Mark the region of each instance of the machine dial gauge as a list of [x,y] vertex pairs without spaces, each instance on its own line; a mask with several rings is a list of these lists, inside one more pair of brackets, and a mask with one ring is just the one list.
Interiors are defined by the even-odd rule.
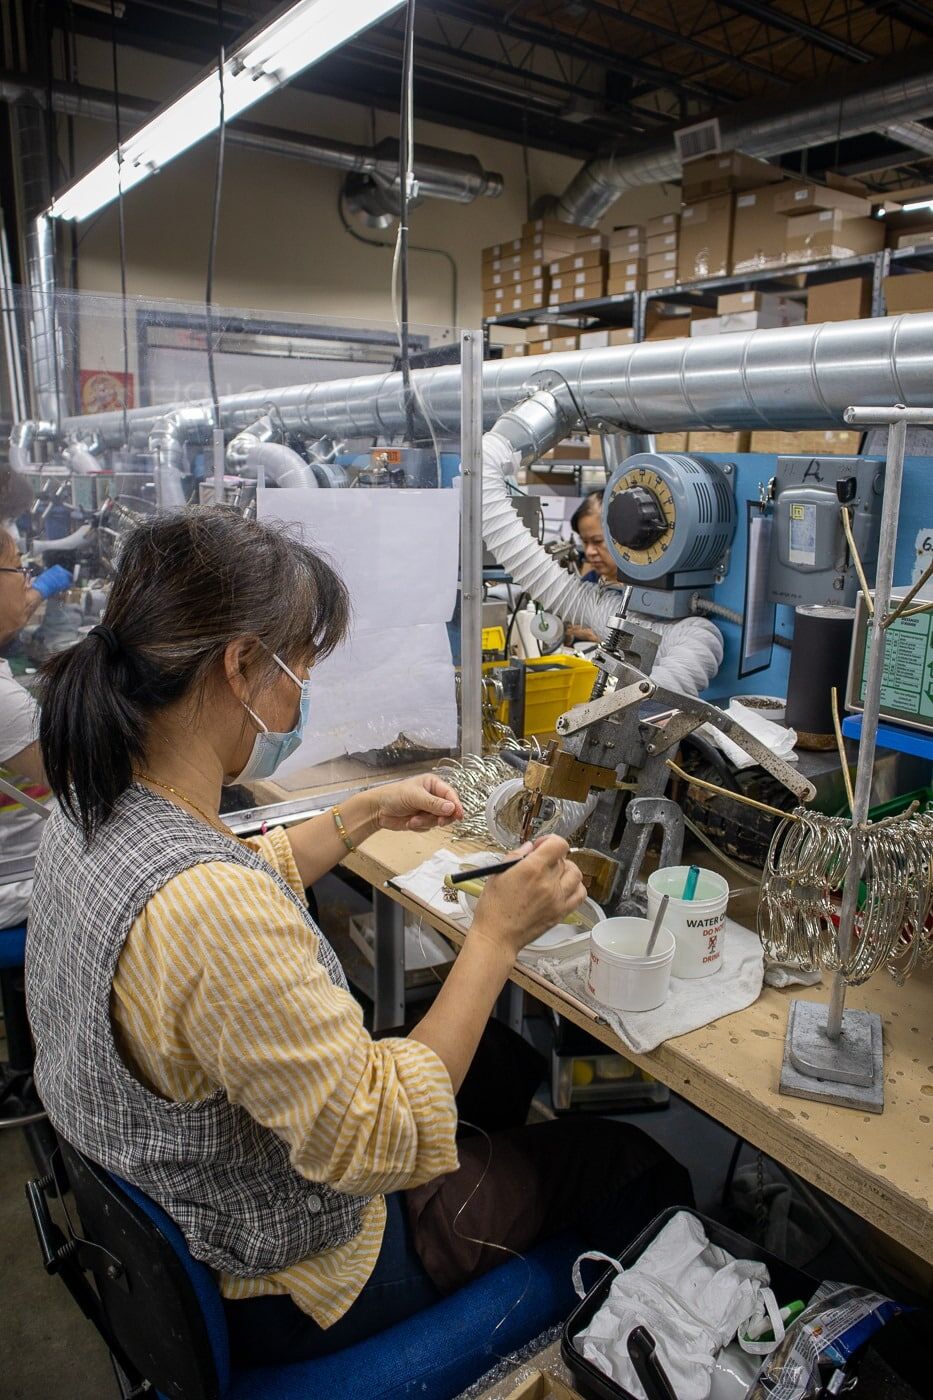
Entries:
[[675,505],[670,489],[659,473],[650,467],[638,466],[623,474],[616,482],[608,505],[606,519],[620,559],[629,564],[651,564],[662,558],[673,537],[675,521]]

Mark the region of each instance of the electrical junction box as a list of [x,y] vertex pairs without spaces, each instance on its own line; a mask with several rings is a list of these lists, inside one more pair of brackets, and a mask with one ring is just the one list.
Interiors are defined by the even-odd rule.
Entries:
[[885,462],[880,458],[831,456],[823,457],[779,457],[772,487],[773,523],[769,573],[769,600],[792,606],[818,604],[852,606],[858,591],[858,577],[850,555],[841,516],[841,504],[848,506],[853,537],[870,581],[877,553]]

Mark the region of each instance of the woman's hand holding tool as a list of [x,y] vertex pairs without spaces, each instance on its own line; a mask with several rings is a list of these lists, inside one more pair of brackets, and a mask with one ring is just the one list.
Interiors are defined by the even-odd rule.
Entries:
[[561,838],[552,835],[540,838],[531,846],[527,845],[515,853],[514,869],[487,879],[475,911],[470,937],[487,940],[508,953],[513,960],[523,948],[553,926],[560,923],[586,899],[586,891],[580,870],[568,859],[569,845]]

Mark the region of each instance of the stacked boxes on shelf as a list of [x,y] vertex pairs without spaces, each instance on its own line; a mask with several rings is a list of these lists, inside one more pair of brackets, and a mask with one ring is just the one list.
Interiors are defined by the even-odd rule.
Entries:
[[645,229],[640,224],[615,228],[608,238],[608,265],[607,292],[609,296],[632,293],[643,289],[645,284],[647,255]]
[[678,280],[678,257],[680,218],[679,213],[667,213],[650,220],[645,224],[646,272],[645,285],[648,290],[674,286]]
[[520,238],[489,246],[482,251],[483,318],[541,309],[547,305],[550,292],[550,264],[573,253],[577,237],[588,231],[551,219],[541,219],[523,224]]
[[801,324],[805,321],[806,308],[802,298],[778,294],[744,291],[721,295],[717,299],[716,315],[694,320],[690,332],[692,336],[773,328]]
[[551,308],[578,301],[586,301],[605,297],[608,262],[608,251],[607,240],[603,235],[590,231],[575,237],[571,251],[551,262],[549,268],[551,289],[549,303]]

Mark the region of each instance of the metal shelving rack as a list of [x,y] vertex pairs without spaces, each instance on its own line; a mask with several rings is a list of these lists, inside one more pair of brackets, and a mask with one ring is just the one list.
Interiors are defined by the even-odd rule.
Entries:
[[754,290],[786,293],[805,290],[809,286],[868,274],[872,283],[871,316],[885,315],[884,279],[890,275],[933,270],[933,248],[909,248],[889,249],[848,258],[757,269],[743,273],[679,284],[668,287],[562,304],[558,307],[541,308],[486,318],[483,327],[501,326],[524,328],[537,323],[563,323],[570,329],[593,329],[633,326],[636,341],[644,340],[648,305],[653,301],[679,305],[712,305],[721,293]]

